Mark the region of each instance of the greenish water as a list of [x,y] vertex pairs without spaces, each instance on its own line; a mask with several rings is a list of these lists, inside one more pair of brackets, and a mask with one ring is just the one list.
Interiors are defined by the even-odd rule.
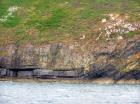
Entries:
[[12,82],[6,81],[8,82],[0,82],[0,104],[140,104],[140,85],[106,85],[88,84],[72,84],[52,83],[45,83],[47,82],[42,83],[38,83],[32,82],[34,83],[25,82],[27,83],[19,82]]

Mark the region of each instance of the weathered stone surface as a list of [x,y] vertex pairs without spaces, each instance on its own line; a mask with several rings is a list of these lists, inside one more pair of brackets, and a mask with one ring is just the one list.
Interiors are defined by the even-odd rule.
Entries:
[[37,69],[33,71],[33,75],[36,77],[43,78],[56,78],[60,77],[65,78],[65,77],[69,78],[73,78],[80,77],[82,74],[83,76],[83,70],[68,70],[70,71],[64,70],[49,70]]
[[6,76],[7,72],[7,70],[5,69],[0,69],[0,77]]
[[[82,69],[82,68],[88,73],[84,76],[87,77],[91,78],[110,77],[114,79],[114,80],[118,80],[122,78],[124,78],[128,79],[133,78],[138,79],[140,74],[136,74],[132,73],[131,71],[135,71],[140,69],[140,36],[130,39],[125,39],[106,42],[101,42],[91,41],[91,43],[87,42],[60,43],[46,44],[37,46],[30,44],[22,45],[20,46],[13,44],[1,47],[0,50],[1,51],[0,58],[0,67],[3,67],[8,69],[13,68],[20,68],[18,69],[27,68],[41,68],[36,70],[33,71],[33,75],[39,77],[77,77],[82,76],[78,69]],[[18,74],[19,73],[13,72],[8,72],[7,76],[18,76]],[[22,74],[26,76],[27,73],[21,72],[19,75],[22,76]],[[57,68],[61,69],[57,72],[55,69],[59,69]],[[46,70],[48,69],[52,69],[54,70]],[[67,71],[60,70],[64,69]],[[29,77],[32,74],[30,73]],[[77,70],[72,70],[75,69]],[[133,77],[136,76],[138,77]]]
[[111,78],[112,77],[118,72],[116,68],[112,65],[110,65],[110,64],[103,67],[98,66],[97,67],[94,63],[91,68],[92,68],[90,72],[86,73],[84,76],[85,78],[94,79],[92,78],[97,78],[110,77]]
[[47,70],[41,69],[37,69],[33,71],[33,75],[34,77],[43,78],[52,78],[54,76],[52,72],[54,71],[50,70]]
[[123,59],[124,59],[140,51],[139,41],[137,40],[133,40],[132,42],[130,41],[124,41],[124,46],[126,43],[126,46],[122,47],[116,44],[120,44],[118,43],[110,43],[101,45],[95,44],[94,47],[91,47],[90,50],[84,49],[83,46],[76,46],[72,44],[59,44],[61,43],[55,44],[51,44],[40,46],[34,46],[30,44],[23,46],[10,45],[4,48],[2,48],[5,54],[7,55],[1,56],[0,57],[0,66],[7,67],[19,68],[24,67],[34,67],[43,68],[47,69],[51,67],[54,68],[67,68],[65,69],[74,68],[82,68],[88,69],[89,64],[95,63],[104,64],[109,64],[111,60],[115,62],[116,58]]
[[84,72],[83,70],[70,70],[68,71],[54,71],[55,74],[53,74],[57,77],[69,77],[76,78],[81,76],[85,73]]
[[136,80],[140,79],[140,70],[134,70],[126,73],[125,72],[124,79],[130,80],[128,79],[136,79]]
[[17,77],[19,77],[32,78],[33,76],[33,72],[31,71],[19,71],[18,70]]
[[128,57],[138,52],[140,52],[140,41],[131,41],[127,43],[127,45],[123,51],[124,51],[124,56],[127,57]]
[[86,73],[84,76],[84,78],[92,79],[101,78],[111,78],[116,81],[123,79],[130,80],[131,79],[135,79],[136,80],[140,79],[140,70],[134,70],[126,72],[123,72],[117,69],[116,68],[116,67],[111,65],[107,65],[101,68],[99,66],[97,69],[97,65],[96,67],[94,63],[93,65],[94,66],[90,68],[92,68],[90,72]]
[[8,71],[7,76],[10,77],[17,77],[17,72],[9,70]]

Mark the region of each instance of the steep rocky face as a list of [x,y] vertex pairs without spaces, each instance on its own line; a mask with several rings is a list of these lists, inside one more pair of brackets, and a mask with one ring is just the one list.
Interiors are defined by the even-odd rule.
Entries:
[[85,73],[84,78],[94,79],[95,78],[103,78],[107,77],[112,78],[117,81],[121,79],[128,79],[126,80],[135,79],[140,79],[140,40],[137,36],[137,38],[129,40],[126,41],[126,40],[121,43],[118,43],[118,45],[116,45],[114,50],[111,52],[100,52],[95,54],[96,61],[90,66],[90,70],[86,75]]
[[35,68],[56,69],[70,69],[83,68],[86,70],[105,69],[103,68],[107,66],[105,65],[110,65],[114,66],[117,70],[121,71],[126,72],[133,70],[139,70],[140,68],[140,37],[138,36],[131,39],[126,39],[101,43],[95,41],[87,44],[83,44],[82,42],[66,43],[62,43],[48,44],[39,46],[35,46],[31,44],[29,44],[18,46],[14,44],[7,45],[0,48],[1,52],[0,57],[0,66],[6,68]]
[[77,51],[79,50],[73,49],[76,47],[73,45],[64,44],[60,43],[56,43],[58,44],[50,44],[42,46],[34,46],[30,44],[29,44],[25,46],[18,47],[15,45],[9,45],[4,48],[3,46],[1,50],[1,52],[5,53],[5,55],[1,56],[0,60],[2,68],[3,67],[16,68],[27,67],[44,68],[61,69],[68,69],[79,68],[83,68],[87,61],[91,60],[90,57],[86,57],[86,54],[80,54],[82,53]]

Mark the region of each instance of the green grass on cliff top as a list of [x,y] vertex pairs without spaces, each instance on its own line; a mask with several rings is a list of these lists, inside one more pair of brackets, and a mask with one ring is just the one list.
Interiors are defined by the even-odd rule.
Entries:
[[100,21],[105,15],[106,14],[115,12],[116,13],[126,13],[130,15],[131,16],[131,20],[136,21],[140,19],[139,15],[140,11],[140,0],[0,0],[0,19],[5,18],[8,14],[8,9],[11,7],[18,7],[18,10],[11,15],[6,18],[8,19],[4,22],[0,21],[0,44],[15,43],[32,42],[36,44],[54,42],[71,39],[76,39],[82,35],[85,34],[91,36],[89,35],[94,35],[91,31],[96,23]]

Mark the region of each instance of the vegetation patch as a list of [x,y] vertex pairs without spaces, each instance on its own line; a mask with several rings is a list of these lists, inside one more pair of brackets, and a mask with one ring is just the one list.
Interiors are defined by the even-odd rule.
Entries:
[[[139,21],[140,17],[139,13],[140,7],[140,1],[138,0],[0,0],[0,34],[3,36],[1,40],[6,40],[7,40],[7,43],[19,41],[21,41],[24,36],[26,37],[22,40],[27,40],[26,43],[29,40],[33,42],[34,42],[35,40],[36,44],[44,42],[54,42],[61,41],[59,40],[64,41],[69,37],[74,40],[79,38],[84,35],[87,38],[91,38],[91,36],[98,38],[96,36],[97,31],[93,31],[101,28],[100,24],[103,18],[106,18],[106,15],[111,14],[109,13],[127,14],[130,18],[127,20],[131,22],[135,22]],[[34,28],[38,31],[33,33],[36,34],[35,36],[28,35],[27,30]],[[13,7],[18,7],[19,9],[11,14],[9,11],[9,8],[13,9]],[[135,32],[126,34],[131,37],[135,35]],[[8,42],[7,38],[8,37],[3,38],[8,35],[11,39]],[[5,18],[6,16],[6,21],[2,21],[4,17]],[[8,30],[7,32],[3,32],[4,30]],[[21,34],[18,36],[17,38],[17,34]],[[25,30],[21,32],[20,31],[20,30]],[[29,38],[34,38],[34,40],[32,39]],[[8,14],[9,12],[9,16],[7,16]],[[16,39],[14,38],[12,37],[16,37]]]
[[138,31],[130,31],[129,33],[125,34],[127,37],[133,37],[135,35],[139,35],[140,31],[140,30],[136,30]]
[[20,23],[20,18],[19,18],[15,16],[11,16],[13,17],[8,17],[6,21],[2,22],[4,27],[5,27],[9,28],[14,27]]

